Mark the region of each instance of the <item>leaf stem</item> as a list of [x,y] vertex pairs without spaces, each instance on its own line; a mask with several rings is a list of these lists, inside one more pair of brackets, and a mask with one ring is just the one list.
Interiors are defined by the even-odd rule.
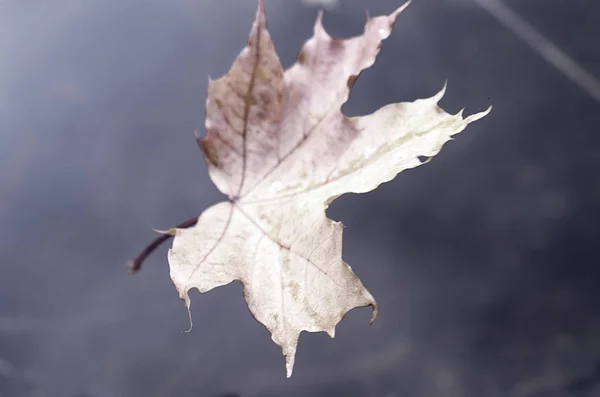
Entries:
[[[127,262],[127,267],[130,274],[134,274],[140,270],[145,259],[157,248],[163,243],[173,237],[172,235],[166,233],[162,233],[157,237],[139,253],[137,257],[131,261]],[[191,227],[195,225],[198,221],[198,217],[196,216],[176,226],[177,229],[183,229]]]

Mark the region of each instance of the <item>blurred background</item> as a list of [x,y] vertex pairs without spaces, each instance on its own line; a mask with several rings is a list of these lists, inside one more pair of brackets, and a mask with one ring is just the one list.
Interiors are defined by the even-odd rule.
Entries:
[[[246,42],[257,4],[252,0],[4,0],[0,2],[0,397],[119,397],[264,396],[473,397],[600,396],[600,136],[600,3],[589,0],[417,0],[401,14],[375,65],[362,74],[343,110],[349,115],[367,114],[385,104],[431,96],[448,80],[448,91],[441,104],[447,111],[473,113],[494,105],[492,114],[466,129],[427,165],[407,171],[370,194],[341,196],[328,210],[329,217],[344,222],[344,257],[381,305],[379,319],[369,328],[370,309],[353,310],[341,323],[333,340],[325,334],[302,334],[293,378],[286,380],[283,356],[264,328],[249,315],[238,283],[203,294],[192,292],[194,328],[189,334],[187,313],[169,278],[165,243],[135,276],[128,276],[124,264],[156,236],[151,228],[168,229],[223,198],[208,178],[205,162],[193,138],[194,128],[202,134],[207,76],[222,76]],[[311,35],[317,9],[295,0],[265,0],[269,27],[284,67],[290,66],[303,42]],[[339,6],[325,13],[324,25],[333,37],[361,34],[367,8],[371,15],[387,14],[403,2],[395,0],[338,0]]]

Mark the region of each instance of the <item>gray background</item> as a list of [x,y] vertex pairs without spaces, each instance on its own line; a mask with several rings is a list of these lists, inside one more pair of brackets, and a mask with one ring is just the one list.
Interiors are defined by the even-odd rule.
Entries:
[[[0,2],[0,397],[212,396],[232,392],[245,396],[461,396],[596,396],[600,394],[600,240],[595,229],[600,225],[600,104],[473,0],[417,0],[400,16],[375,65],[360,77],[344,110],[349,115],[366,114],[385,104],[433,95],[448,78],[448,92],[441,105],[453,113],[466,106],[468,114],[494,105],[492,113],[457,137],[429,164],[402,174],[370,194],[342,196],[327,213],[345,223],[343,255],[380,303],[380,318],[368,328],[369,309],[352,311],[340,325],[335,340],[323,334],[302,334],[293,378],[286,381],[283,358],[264,328],[248,314],[238,283],[204,294],[192,293],[195,328],[187,334],[188,317],[169,278],[165,244],[136,276],[127,276],[123,265],[154,236],[151,227],[165,229],[197,214],[222,197],[210,181],[191,132],[202,129],[207,76],[223,75],[246,41],[256,5],[253,0],[5,0]],[[591,73],[600,79],[600,3],[592,0],[505,0],[506,4]],[[302,43],[309,37],[317,10],[291,0],[266,0],[269,27],[284,65],[289,67]],[[402,2],[391,0],[341,0],[341,7],[325,15],[324,25],[334,37],[361,33],[366,7],[374,15],[390,12]]]

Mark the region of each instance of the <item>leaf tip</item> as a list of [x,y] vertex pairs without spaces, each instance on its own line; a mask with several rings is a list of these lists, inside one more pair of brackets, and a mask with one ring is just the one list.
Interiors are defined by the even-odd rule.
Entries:
[[190,299],[187,290],[180,295],[180,299],[184,300],[186,309],[188,313],[189,324],[189,328],[182,332],[188,333],[192,331],[193,326],[193,322],[191,312],[191,301]]
[[314,26],[313,31],[314,37],[324,39],[330,39],[329,35],[326,31],[324,27],[322,22],[324,13],[322,9],[320,11],[319,9],[317,16]]
[[448,83],[447,79],[446,79],[441,90],[431,97],[427,99],[430,101],[437,104],[442,98],[444,96],[447,89],[447,83]]
[[266,18],[264,4],[264,0],[258,0],[257,5],[257,9],[255,19],[255,23],[257,23],[260,25],[264,25],[266,22]]
[[[476,121],[486,116],[490,113],[492,109],[492,105],[490,105],[487,109],[481,112],[473,114],[465,118],[464,121],[468,124],[472,122]],[[461,112],[461,117],[462,115],[462,110]]]
[[412,3],[412,0],[409,0],[395,10],[390,16],[391,17],[394,19]]
[[299,334],[291,335],[292,334],[287,335],[285,341],[277,341],[277,337],[272,333],[272,340],[282,348],[282,352],[285,360],[286,368],[286,377],[289,378],[292,376],[295,360],[295,356],[297,348]]
[[483,117],[489,114],[491,111],[493,107],[493,105],[491,105],[484,111],[480,113],[483,113],[482,117]]
[[377,317],[378,315],[379,307],[378,309],[378,305],[374,300],[372,304],[371,302],[372,312],[372,314],[369,325],[372,325]]
[[294,356],[292,353],[291,355],[287,355],[285,356],[286,364],[286,378],[288,378],[288,379],[292,376],[294,364]]

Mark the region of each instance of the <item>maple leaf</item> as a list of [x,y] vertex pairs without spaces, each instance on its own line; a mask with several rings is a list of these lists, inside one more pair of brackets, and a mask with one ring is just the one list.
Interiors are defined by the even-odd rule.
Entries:
[[229,199],[205,210],[197,219],[167,232],[175,237],[168,255],[171,277],[189,312],[189,289],[196,288],[202,293],[239,279],[243,286],[244,296],[252,315],[270,331],[273,341],[281,347],[286,362],[287,376],[291,376],[299,336],[302,331],[316,332],[324,331],[334,338],[336,324],[353,308],[372,306],[374,321],[378,310],[376,301],[342,258],[342,224],[326,217],[325,210],[334,199],[347,192],[363,193],[391,180],[401,171],[422,164],[420,156],[431,157],[438,153],[444,143],[472,122],[485,116],[491,109],[463,118],[462,113],[450,115],[437,106],[444,89],[433,97],[405,103],[390,104],[369,115],[348,118],[340,110],[360,72],[373,64],[384,39],[390,35],[396,17],[409,3],[387,16],[369,18],[361,36],[343,40],[332,39],[321,24],[322,13],[317,17],[313,36],[305,43],[292,67],[284,72],[267,29],[263,1],[259,0],[257,13],[247,44],[224,77],[209,82],[206,106],[206,137],[197,139],[206,159],[211,179]]

